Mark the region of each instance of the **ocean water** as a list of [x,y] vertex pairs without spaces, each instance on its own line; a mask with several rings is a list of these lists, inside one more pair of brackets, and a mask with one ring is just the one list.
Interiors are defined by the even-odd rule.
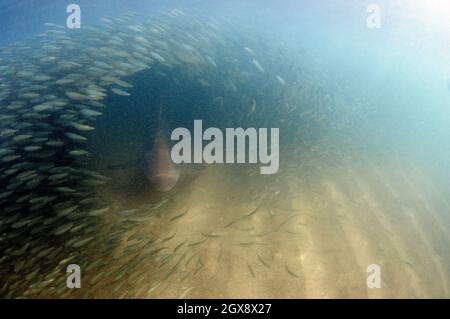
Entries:
[[[417,1],[318,1],[131,1],[77,1],[81,12],[81,28],[68,28],[65,1],[0,1],[0,296],[4,298],[104,298],[450,298],[450,143],[450,66],[449,27],[450,5],[441,0],[428,4]],[[225,133],[227,128],[279,128],[279,152],[269,144],[268,150],[279,157],[279,169],[273,174],[261,174],[262,163],[248,163],[251,151],[247,144],[246,163],[175,163],[167,156],[176,144],[170,137],[175,128],[187,128],[194,139],[194,120],[202,120],[203,129],[214,127]],[[81,288],[69,288],[72,278],[68,265],[79,266]],[[163,182],[176,184],[163,190]]]

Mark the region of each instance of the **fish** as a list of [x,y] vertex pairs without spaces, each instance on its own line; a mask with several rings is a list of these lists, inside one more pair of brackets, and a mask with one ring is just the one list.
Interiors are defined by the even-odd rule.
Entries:
[[25,150],[23,151],[29,152],[33,152],[38,151],[42,149],[42,146],[29,145],[31,146],[27,146],[23,148]]
[[204,241],[205,243],[207,239],[202,239],[204,240],[198,240],[200,241],[193,242],[187,245],[188,247],[192,247],[200,245],[204,243]]
[[86,96],[77,92],[69,91],[64,94],[69,98],[73,100],[80,101],[86,100],[87,98]]
[[246,52],[247,51],[250,55],[255,56],[255,52],[250,48],[246,47],[244,48]]
[[40,112],[47,111],[53,109],[53,106],[51,104],[47,104],[43,103],[44,104],[40,104],[33,107],[33,111],[34,110],[38,112]]
[[178,298],[179,299],[185,299],[185,298],[189,292],[194,288],[192,287],[189,287],[185,288],[185,289]]
[[186,211],[171,218],[170,221],[171,222],[180,218],[184,216],[188,213],[189,209],[186,210]]
[[[269,45],[249,35],[241,34],[230,26],[215,19],[179,10],[171,10],[148,16],[141,22],[132,15],[101,19],[98,25],[85,26],[80,30],[69,31],[65,26],[47,23],[44,31],[28,40],[0,48],[0,211],[1,243],[0,247],[1,297],[12,298],[95,296],[96,289],[103,289],[113,296],[132,296],[134,291],[126,291],[130,278],[137,279],[140,272],[135,267],[141,263],[146,270],[158,265],[164,255],[163,277],[167,274],[184,274],[181,264],[189,264],[188,275],[193,276],[209,269],[202,261],[202,244],[211,239],[211,246],[221,242],[217,237],[226,235],[231,227],[218,233],[208,228],[197,234],[200,238],[185,238],[183,242],[166,240],[168,235],[153,237],[174,245],[169,248],[159,248],[144,236],[143,221],[158,232],[158,223],[170,220],[182,222],[187,211],[156,220],[140,214],[148,210],[165,211],[172,193],[156,201],[156,205],[134,209],[120,206],[108,196],[103,196],[102,187],[116,180],[85,169],[85,156],[96,151],[95,138],[92,146],[88,140],[99,132],[97,128],[98,118],[112,110],[106,98],[128,97],[143,84],[135,81],[134,75],[143,74],[174,85],[174,89],[182,88],[185,75],[192,79],[192,84],[221,96],[216,101],[218,114],[224,114],[235,96],[242,94],[245,105],[235,115],[249,113],[251,121],[267,115],[266,101],[262,97],[270,91],[286,96],[301,89],[291,87],[291,82],[300,81],[266,60],[282,61]],[[150,186],[159,191],[167,192],[177,187],[182,170],[171,162],[167,130],[161,118],[138,161]],[[75,290],[66,290],[66,277],[61,275],[61,266],[71,262],[79,264],[82,269],[87,270],[86,289],[80,294]],[[260,86],[251,96],[245,96],[245,89],[263,80],[273,87],[269,90]],[[245,222],[261,217],[250,212],[233,222]],[[233,41],[241,38],[249,46],[244,49]],[[131,234],[138,243],[122,244]],[[149,291],[157,282],[152,282],[141,291]],[[284,108],[290,101],[280,100],[280,109]],[[291,120],[296,121],[297,110],[290,114]],[[126,113],[126,104],[116,111]],[[264,70],[259,61],[267,63]],[[273,110],[274,119],[280,114]]]
[[128,216],[135,214],[139,212],[139,209],[126,209],[128,210],[124,210],[117,212],[117,214],[123,217]]
[[155,52],[150,52],[150,56],[155,59],[159,62],[164,63],[165,61],[165,59],[159,54]]
[[252,277],[256,278],[256,276],[253,270],[253,269],[250,264],[247,263],[247,266],[251,275],[252,275]]
[[99,216],[110,210],[110,207],[108,206],[106,207],[101,208],[94,210],[93,210],[89,212],[88,213],[89,216]]
[[67,187],[57,187],[56,190],[62,193],[75,193],[76,191],[74,189]]
[[287,263],[285,263],[285,268],[288,274],[295,278],[300,278],[299,275],[298,275],[295,273],[288,267]]
[[259,62],[255,59],[253,59],[252,62],[257,69],[263,73],[265,73],[265,71]]
[[74,223],[72,222],[68,222],[70,223],[64,224],[62,225],[55,230],[54,234],[56,235],[60,235],[70,230],[74,225]]
[[219,234],[213,233],[215,232],[209,233],[200,232],[204,237],[217,238],[222,236]]
[[270,268],[270,267],[257,252],[256,254],[258,259],[265,267]]
[[281,76],[277,75],[276,78],[280,83],[281,85],[285,85],[287,83],[285,81]]
[[161,243],[169,241],[175,237],[176,236],[176,232],[174,232],[174,233],[165,238],[164,237],[161,241]]
[[103,115],[101,114],[103,113],[99,112],[86,108],[85,108],[81,110],[80,109],[80,113],[84,116],[89,118],[92,117],[97,117]]
[[130,96],[131,94],[121,89],[117,88],[112,88],[111,91],[116,94],[120,96]]
[[77,130],[82,131],[89,131],[94,130],[94,127],[92,127],[88,125],[85,124],[72,122],[70,125],[77,129]]
[[69,150],[69,154],[75,157],[84,156],[86,156],[90,154],[88,151],[80,149],[75,149],[70,151]]
[[253,99],[252,106],[250,112],[246,115],[248,116],[254,113],[256,109],[256,101],[257,100]]
[[150,207],[151,210],[155,210],[160,208],[164,205],[169,201],[169,198],[166,198],[160,201],[160,202],[156,204],[152,204]]
[[179,244],[174,248],[173,253],[174,253],[182,247],[186,242],[186,240],[185,240]]
[[83,142],[87,140],[88,139],[84,137],[75,133],[70,132],[66,132],[65,135],[70,139],[73,141],[78,142]]
[[133,85],[125,81],[119,79],[115,79],[114,82],[116,84],[119,86],[126,88],[132,88],[133,86]]

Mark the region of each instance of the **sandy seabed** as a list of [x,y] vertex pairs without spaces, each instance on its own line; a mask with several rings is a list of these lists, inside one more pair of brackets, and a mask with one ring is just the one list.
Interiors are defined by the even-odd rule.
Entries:
[[[450,298],[450,245],[450,206],[444,191],[436,185],[435,181],[416,166],[399,161],[363,161],[347,166],[336,163],[333,167],[311,170],[293,161],[274,176],[259,176],[258,167],[242,167],[230,165],[208,166],[204,171],[193,173],[188,170],[182,171],[182,179],[173,191],[164,193],[142,190],[122,197],[124,185],[139,187],[139,181],[124,183],[133,175],[133,171],[116,172],[114,187],[104,190],[104,197],[110,196],[115,211],[145,206],[147,202],[163,203],[161,207],[151,206],[146,214],[132,217],[139,221],[134,227],[121,235],[120,244],[110,253],[116,262],[104,268],[104,274],[84,272],[85,288],[78,292],[82,296],[93,298],[113,297],[138,298],[444,298]],[[367,268],[371,263],[381,266],[381,289],[370,289],[367,285]],[[151,247],[141,244],[153,238],[157,244]],[[110,219],[122,218],[111,214],[103,218]],[[100,275],[103,284],[95,285]]]

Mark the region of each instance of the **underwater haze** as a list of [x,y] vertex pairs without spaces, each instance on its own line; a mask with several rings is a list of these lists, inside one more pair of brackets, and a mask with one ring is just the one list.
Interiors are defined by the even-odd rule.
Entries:
[[[72,1],[0,0],[0,298],[450,298],[450,33],[450,3],[444,0],[316,1],[161,1],[79,0]],[[254,129],[255,135],[244,138],[244,152],[239,155],[239,136],[231,153],[227,129]],[[178,155],[188,159],[181,163],[173,157],[181,142],[174,137],[181,127],[192,138]],[[215,128],[215,136],[198,135],[196,121],[201,121],[203,130]],[[271,165],[269,174],[262,169]]]

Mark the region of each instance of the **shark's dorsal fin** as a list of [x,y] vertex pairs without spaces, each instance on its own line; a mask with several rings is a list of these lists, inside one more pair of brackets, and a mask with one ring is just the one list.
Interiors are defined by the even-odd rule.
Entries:
[[162,97],[160,97],[160,107],[159,111],[158,124],[159,129],[161,129],[162,118],[162,114],[163,106]]

